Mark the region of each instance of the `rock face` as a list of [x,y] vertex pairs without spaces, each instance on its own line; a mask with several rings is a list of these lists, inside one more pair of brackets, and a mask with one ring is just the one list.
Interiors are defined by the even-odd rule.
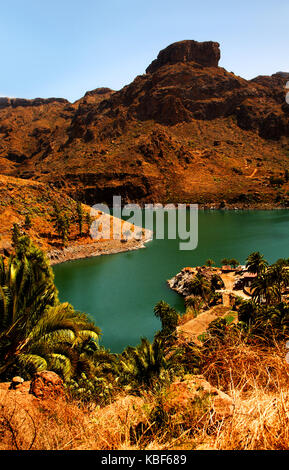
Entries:
[[217,67],[220,59],[220,52],[219,43],[210,41],[208,42],[199,42],[191,40],[186,40],[171,44],[166,48],[160,51],[157,57],[146,70],[146,73],[153,73],[161,67],[165,65],[171,65],[179,62],[183,63],[194,62],[202,66],[211,67]]
[[[283,176],[288,166],[289,136],[289,106],[285,101],[287,74],[282,72],[269,77],[261,77],[248,81],[218,66],[220,55],[219,44],[214,42],[181,41],[165,48],[147,69],[147,73],[137,77],[133,82],[118,91],[98,87],[73,104],[61,99],[42,100],[0,99],[0,173],[21,178],[36,179],[68,192],[70,196],[92,205],[98,202],[111,202],[113,195],[121,195],[124,202],[167,202],[208,204],[224,202],[230,207],[247,207],[254,202],[266,205],[276,200],[276,188],[270,187],[270,176]],[[283,186],[284,204],[289,206],[289,181]]]
[[168,411],[173,408],[175,412],[177,408],[183,409],[189,407],[194,400],[207,397],[209,399],[211,406],[211,410],[217,420],[226,418],[232,415],[234,410],[234,405],[233,400],[230,396],[211,385],[203,376],[196,376],[192,378],[194,379],[181,382],[174,382],[170,387],[167,397]]
[[191,296],[191,289],[190,287],[191,283],[197,274],[202,275],[206,279],[209,284],[212,282],[212,278],[215,277],[215,289],[224,289],[224,284],[220,276],[221,271],[217,268],[203,267],[186,267],[179,273],[171,279],[167,281],[170,288],[185,297]]
[[60,396],[64,396],[64,386],[63,381],[55,372],[48,371],[37,372],[30,386],[30,393],[36,397],[40,399],[53,399]]
[[19,107],[31,107],[54,103],[69,104],[68,100],[61,98],[50,98],[46,99],[40,98],[36,98],[31,100],[18,98],[0,97],[0,108],[10,107],[14,108]]

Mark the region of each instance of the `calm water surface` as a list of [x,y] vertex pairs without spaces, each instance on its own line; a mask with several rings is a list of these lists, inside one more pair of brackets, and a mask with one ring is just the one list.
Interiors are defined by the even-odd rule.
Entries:
[[120,352],[128,345],[138,345],[141,336],[152,339],[160,324],[153,314],[153,307],[160,300],[164,300],[180,311],[185,310],[182,298],[167,287],[166,281],[186,266],[202,265],[209,257],[219,264],[222,258],[237,258],[242,264],[252,251],[261,251],[271,263],[282,257],[289,258],[289,210],[279,211],[199,211],[199,241],[197,249],[193,251],[179,251],[179,240],[154,240],[148,243],[146,249],[65,263],[54,267],[56,284],[62,301],[68,301],[77,309],[88,313],[102,330],[103,335],[102,343],[113,352]]

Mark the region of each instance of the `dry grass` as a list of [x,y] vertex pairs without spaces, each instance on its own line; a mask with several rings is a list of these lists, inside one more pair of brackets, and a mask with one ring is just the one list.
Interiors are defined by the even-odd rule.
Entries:
[[1,400],[0,409],[0,450],[104,450],[127,449],[132,448],[132,441],[136,441],[131,434],[132,428],[137,425],[140,419],[145,419],[142,409],[144,401],[135,397],[124,397],[115,404],[101,410],[96,407],[95,409],[87,408],[76,402],[67,402],[62,399],[47,401],[41,401],[29,396],[14,398],[16,397],[7,394],[5,398]]
[[185,313],[181,315],[179,315],[178,320],[178,326],[180,326],[184,325],[188,322],[197,317],[199,313],[198,311],[191,308],[187,308]]
[[281,344],[276,342],[273,346],[268,346],[264,341],[263,345],[260,341],[256,344],[246,344],[238,336],[227,340],[226,345],[221,344],[214,351],[207,350],[204,355],[203,360],[203,374],[209,382],[218,388],[230,394],[234,393],[234,391],[250,392],[259,389],[267,392],[279,392],[283,387],[287,388],[289,383],[289,368],[285,358],[287,352],[285,346],[285,342]]
[[221,346],[213,352],[207,354],[203,372],[207,380],[213,385],[221,389],[233,398],[234,404],[233,415],[225,418],[216,417],[212,412],[205,396],[196,402],[189,403],[184,401],[181,394],[172,398],[168,387],[158,392],[152,390],[143,392],[141,397],[124,396],[111,405],[102,409],[87,409],[75,402],[66,402],[62,400],[43,402],[31,398],[31,403],[24,404],[19,400],[1,401],[0,414],[0,449],[50,449],[54,450],[89,449],[109,450],[122,449],[158,449],[162,450],[195,449],[281,450],[289,448],[289,368],[285,360],[285,346],[276,344],[272,347],[247,345],[237,341],[237,343]]
[[246,395],[237,390],[235,393],[235,411],[233,417],[226,422],[221,424],[214,437],[213,448],[225,450],[288,450],[289,446],[289,406],[288,404],[289,392],[283,389],[271,393],[263,389],[259,389],[256,385],[256,388]]
[[87,418],[86,413],[82,412],[76,405],[63,403],[63,401],[57,400],[52,402],[46,402],[37,406],[33,406],[29,403],[23,406],[24,403],[15,401],[14,404],[10,401],[2,402],[0,413],[0,428],[1,440],[0,449],[5,450],[9,449],[14,450],[47,449],[52,450],[56,450],[78,448],[79,445],[86,440],[87,426]]
[[207,444],[210,448],[226,450],[236,449],[241,450],[284,450],[289,448],[289,367],[285,360],[286,350],[284,344],[279,344],[269,347],[264,344],[252,346],[238,341],[225,347],[220,347],[215,351],[207,355],[204,370],[204,374],[208,381],[229,394],[234,400],[235,409],[232,417],[219,424],[211,437],[207,440]]

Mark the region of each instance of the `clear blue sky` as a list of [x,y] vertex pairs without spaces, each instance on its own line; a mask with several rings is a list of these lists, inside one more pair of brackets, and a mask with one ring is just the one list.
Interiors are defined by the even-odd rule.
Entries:
[[103,86],[118,89],[132,81],[136,75],[142,74],[160,50],[173,42],[185,39],[203,40],[213,40],[221,43],[222,58],[220,65],[233,72],[246,78],[252,78],[259,74],[271,74],[277,71],[289,71],[289,0],[283,0],[172,0],[9,0],[1,2],[0,29],[1,64],[0,87],[0,96],[8,96],[29,98],[38,97],[64,97],[74,102],[88,90]]

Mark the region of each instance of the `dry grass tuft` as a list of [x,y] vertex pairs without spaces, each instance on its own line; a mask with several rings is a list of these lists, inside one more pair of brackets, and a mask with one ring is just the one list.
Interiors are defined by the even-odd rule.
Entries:
[[285,359],[286,353],[285,342],[282,344],[275,342],[274,346],[269,346],[260,342],[255,345],[245,343],[239,338],[233,337],[226,345],[220,344],[218,348],[214,350],[207,350],[203,358],[204,365],[202,373],[210,383],[230,394],[237,390],[242,390],[243,392],[254,391],[256,388],[267,392],[279,392],[283,387],[287,388],[289,384],[289,368]]
[[246,396],[240,391],[235,391],[235,410],[233,418],[221,424],[214,437],[213,447],[216,449],[229,450],[288,450],[289,446],[289,407],[288,403],[289,393],[287,390],[281,390],[271,393],[257,387]]

